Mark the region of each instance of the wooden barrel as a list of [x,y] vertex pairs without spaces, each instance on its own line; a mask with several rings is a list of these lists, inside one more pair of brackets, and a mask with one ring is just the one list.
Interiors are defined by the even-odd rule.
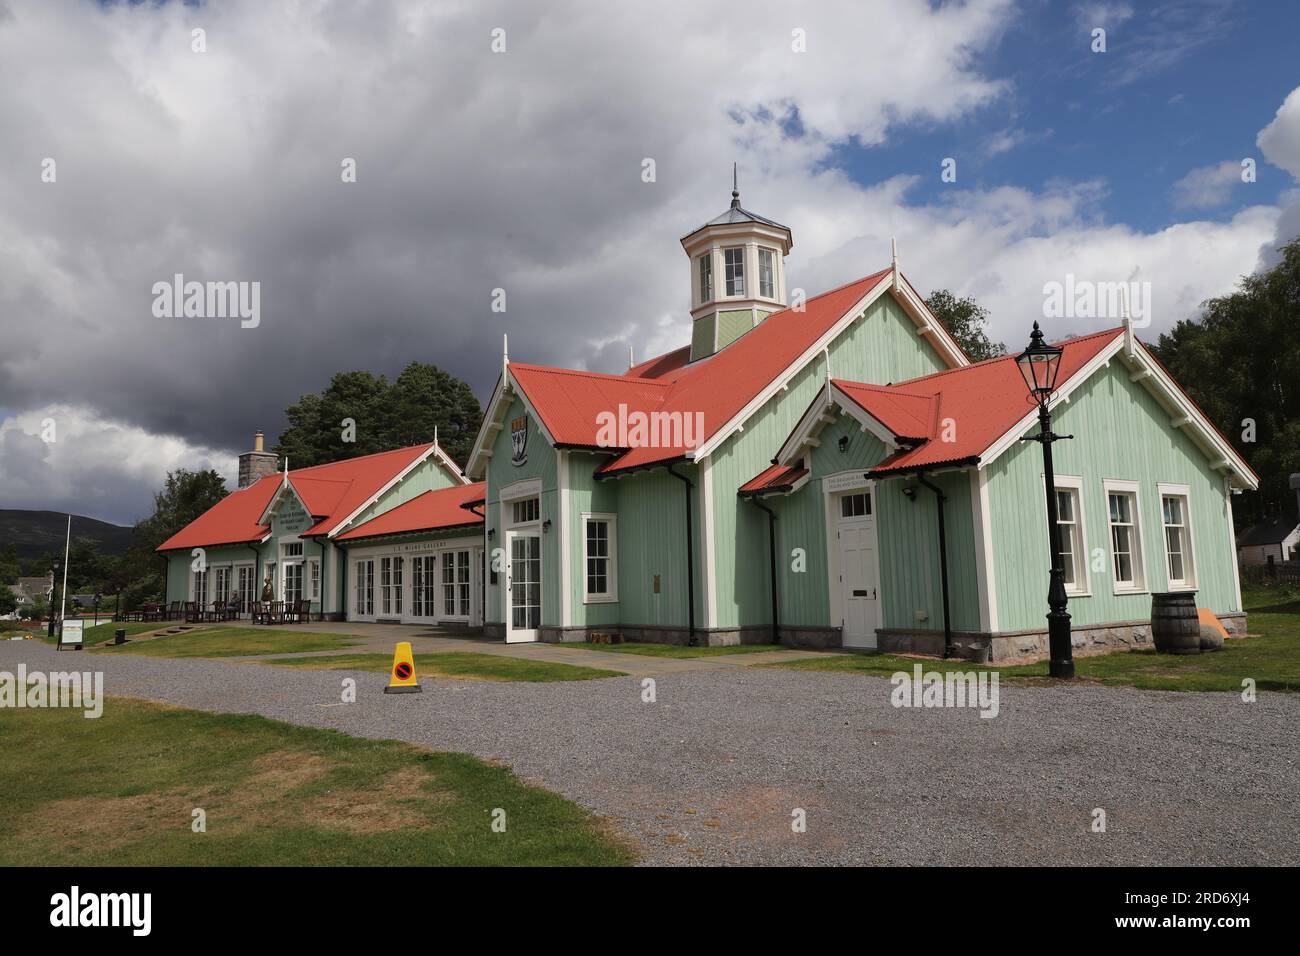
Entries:
[[1185,591],[1152,594],[1152,638],[1158,652],[1173,654],[1200,654],[1200,627],[1195,599],[1195,592]]

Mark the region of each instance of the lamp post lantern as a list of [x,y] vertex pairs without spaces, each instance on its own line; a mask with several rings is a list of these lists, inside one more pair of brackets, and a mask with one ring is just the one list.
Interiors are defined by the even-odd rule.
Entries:
[[1035,321],[1029,346],[1015,359],[1031,397],[1038,407],[1039,433],[1021,439],[1040,442],[1043,452],[1049,543],[1051,560],[1048,596],[1049,672],[1052,677],[1069,680],[1075,677],[1062,557],[1058,509],[1053,468],[1052,445],[1055,441],[1073,438],[1069,435],[1055,435],[1051,429],[1050,399],[1055,389],[1063,349],[1045,343],[1039,325]]

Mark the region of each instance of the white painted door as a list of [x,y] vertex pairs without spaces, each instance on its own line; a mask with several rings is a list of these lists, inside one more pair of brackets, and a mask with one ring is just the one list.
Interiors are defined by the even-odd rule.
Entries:
[[875,517],[872,511],[872,496],[870,492],[861,492],[842,496],[840,500],[841,513],[838,528],[839,537],[841,588],[843,607],[843,644],[847,647],[874,649],[877,645],[876,631],[880,624],[879,563],[876,545]]
[[509,559],[506,581],[508,600],[508,615],[506,633],[506,643],[538,641],[541,618],[541,573],[540,536],[534,533],[516,532],[507,532]]

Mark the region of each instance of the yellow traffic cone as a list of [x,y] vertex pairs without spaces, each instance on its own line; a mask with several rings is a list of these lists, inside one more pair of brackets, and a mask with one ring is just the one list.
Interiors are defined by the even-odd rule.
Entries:
[[390,684],[384,688],[384,693],[417,693],[422,692],[422,688],[417,681],[411,644],[407,642],[400,642],[395,646],[394,659],[390,674]]

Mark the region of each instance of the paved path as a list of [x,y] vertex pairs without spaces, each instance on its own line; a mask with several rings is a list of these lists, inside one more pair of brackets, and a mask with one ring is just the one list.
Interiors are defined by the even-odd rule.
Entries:
[[[1300,864],[1300,767],[1294,732],[1300,724],[1300,695],[1265,694],[1249,705],[1234,694],[1186,694],[1099,687],[1002,687],[999,716],[982,720],[974,710],[893,708],[887,680],[851,675],[735,667],[700,669],[656,678],[657,702],[642,703],[642,678],[535,684],[424,679],[424,695],[383,695],[384,675],[355,672],[359,702],[340,704],[340,672],[245,666],[221,661],[155,659],[62,652],[31,641],[0,643],[0,669],[12,671],[20,660],[40,669],[102,668],[108,692],[216,711],[250,713],[372,738],[392,738],[506,761],[520,776],[551,788],[607,817],[639,843],[647,863],[1032,864]],[[794,810],[806,811],[807,832],[791,832]],[[1106,812],[1107,832],[1090,832],[1097,808]]]
[[[407,625],[346,622],[315,622],[308,624],[276,627],[281,630],[342,634],[355,640],[353,646],[337,650],[266,655],[246,658],[225,658],[234,661],[261,661],[284,657],[321,657],[367,653],[391,654],[398,641],[410,642],[415,654],[449,651],[471,652],[613,670],[636,676],[652,676],[701,670],[722,670],[795,660],[822,655],[829,652],[784,649],[735,653],[693,658],[664,658],[646,655],[604,651],[585,643],[508,643],[444,628]],[[245,624],[207,625],[220,627],[249,626]]]

